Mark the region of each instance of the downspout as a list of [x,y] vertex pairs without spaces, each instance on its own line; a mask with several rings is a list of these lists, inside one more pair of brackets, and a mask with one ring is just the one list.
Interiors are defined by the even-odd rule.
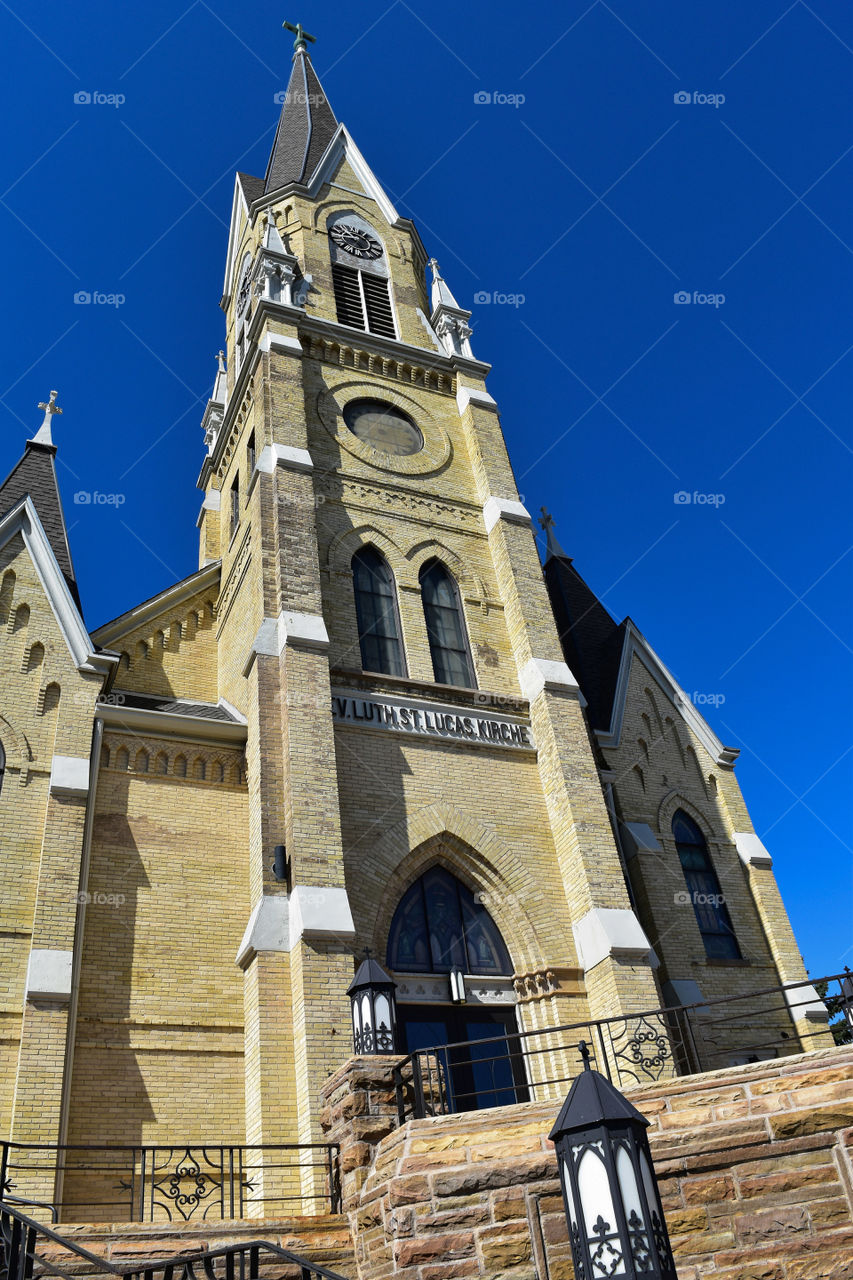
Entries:
[[[71,989],[66,1040],[65,1067],[61,1098],[58,1142],[61,1147],[66,1143],[69,1125],[73,1059],[75,1049],[77,1017],[84,937],[92,836],[96,803],[97,782],[104,729],[103,721],[96,715],[94,722],[90,760],[89,781],[80,870],[72,963]],[[54,1196],[57,1210],[61,1208],[64,1176],[64,1161],[58,1156]]]

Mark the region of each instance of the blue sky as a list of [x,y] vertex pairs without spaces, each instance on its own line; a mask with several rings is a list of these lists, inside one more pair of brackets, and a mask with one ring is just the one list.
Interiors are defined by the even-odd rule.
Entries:
[[[552,508],[562,543],[616,618],[631,615],[727,744],[742,748],[738,772],[757,829],[768,847],[811,974],[835,972],[853,957],[853,858],[851,854],[851,496],[851,377],[853,9],[841,0],[714,0],[674,6],[670,0],[577,0],[522,10],[507,0],[303,4],[302,10],[221,0],[133,5],[0,2],[5,132],[0,224],[5,240],[1,471],[14,464],[50,387],[59,389],[60,478],[88,623],[93,627],[196,569],[202,415],[224,331],[219,307],[234,170],[264,173],[292,48],[280,22],[298,19],[319,38],[311,52],[329,98],[401,210],[413,218],[461,303],[474,311],[474,353],[487,360],[521,490],[530,509]],[[122,502],[74,503],[78,491],[121,496]],[[78,291],[113,296],[113,302],[74,303]]]

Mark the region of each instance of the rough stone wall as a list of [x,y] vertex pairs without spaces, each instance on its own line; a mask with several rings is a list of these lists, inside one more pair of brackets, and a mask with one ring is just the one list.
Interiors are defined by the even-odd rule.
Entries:
[[[853,1046],[710,1073],[631,1090],[628,1096],[650,1121],[650,1140],[680,1280],[825,1280],[853,1276]],[[547,1135],[558,1110],[554,1104],[535,1103],[397,1124],[392,1059],[355,1058],[328,1081],[324,1125],[330,1138],[341,1143],[344,1207],[350,1218],[361,1280],[399,1276],[409,1280],[440,1280],[486,1275],[495,1280],[573,1280],[554,1152]]]

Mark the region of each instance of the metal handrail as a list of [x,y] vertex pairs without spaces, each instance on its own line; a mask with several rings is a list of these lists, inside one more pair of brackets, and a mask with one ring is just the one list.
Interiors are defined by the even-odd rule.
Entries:
[[[55,1217],[84,1206],[121,1210],[125,1221],[149,1221],[160,1215],[188,1220],[194,1216],[225,1220],[242,1218],[256,1191],[256,1175],[297,1177],[313,1169],[326,1186],[313,1191],[294,1189],[294,1193],[275,1194],[269,1189],[259,1197],[267,1204],[324,1204],[333,1215],[342,1212],[338,1143],[214,1144],[175,1142],[159,1144],[50,1144],[0,1140],[0,1197],[8,1202],[50,1208]],[[89,1197],[84,1202],[64,1201],[53,1204],[16,1195],[19,1178],[61,1172],[70,1176],[86,1174],[118,1179],[110,1199]],[[186,1195],[183,1183],[192,1183],[191,1193]],[[296,1160],[283,1159],[290,1152],[297,1154]]]
[[[394,1064],[399,1122],[405,1123],[405,1072],[410,1067],[415,1100],[414,1115],[419,1118],[426,1116],[423,1071],[424,1059],[441,1056],[447,1071],[450,1053],[461,1050],[481,1049],[486,1046],[517,1046],[515,1052],[527,1058],[555,1052],[554,1037],[573,1032],[585,1032],[593,1042],[593,1052],[596,1053],[593,1028],[597,1034],[605,1074],[612,1080],[612,1073],[602,1030],[616,1025],[655,1019],[664,1021],[670,1030],[681,1027],[680,1018],[689,1033],[692,1044],[679,1046],[687,1057],[691,1048],[696,1061],[699,1056],[690,1019],[690,1014],[748,1001],[753,1002],[769,996],[783,996],[782,1004],[765,1012],[786,1012],[792,1015],[797,1007],[784,998],[784,993],[835,981],[841,982],[852,977],[848,971],[815,979],[810,978],[731,996],[713,997],[688,1004],[633,1011],[608,1018],[534,1029],[529,1031],[509,1030],[473,1041],[459,1041],[419,1048]],[[462,1065],[483,1065],[507,1058],[507,1053],[490,1058],[462,1059]],[[446,1087],[439,1067],[436,1087],[442,1098]],[[549,1042],[542,1048],[528,1046],[529,1042],[545,1039]],[[509,1091],[509,1085],[495,1087],[491,1092]],[[539,1086],[559,1082],[553,1080],[533,1082]],[[768,1045],[751,1045],[751,1049],[764,1049]],[[431,1064],[428,1070],[431,1084],[433,1071]],[[694,1074],[689,1068],[682,1074]],[[802,1004],[813,1003],[810,998]]]
[[[35,1262],[46,1272],[66,1280],[75,1280],[51,1262],[37,1255],[35,1246],[40,1237],[59,1245],[78,1258],[96,1266],[98,1272],[131,1280],[153,1280],[159,1273],[163,1273],[163,1280],[173,1280],[173,1273],[178,1269],[182,1280],[201,1280],[194,1272],[199,1263],[205,1280],[218,1280],[213,1263],[219,1259],[226,1259],[224,1280],[235,1280],[234,1260],[240,1258],[239,1274],[242,1280],[257,1280],[259,1275],[260,1253],[265,1252],[301,1268],[303,1279],[346,1280],[341,1275],[267,1241],[259,1240],[186,1254],[173,1255],[157,1262],[119,1267],[14,1209],[8,1202],[0,1200],[0,1272],[10,1280],[30,1280]],[[249,1268],[245,1268],[246,1254],[249,1260]]]

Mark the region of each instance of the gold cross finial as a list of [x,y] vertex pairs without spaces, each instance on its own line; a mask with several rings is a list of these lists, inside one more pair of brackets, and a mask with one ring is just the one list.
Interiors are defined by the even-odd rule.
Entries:
[[306,41],[313,43],[316,41],[316,37],[305,32],[300,22],[294,25],[286,21],[283,24],[283,28],[295,34],[294,51],[295,53],[301,50],[306,50]]
[[50,391],[49,401],[38,403],[38,408],[44,411],[44,419],[32,442],[52,446],[51,423],[52,417],[57,414],[62,414],[63,410],[55,403],[58,393],[55,389]]

